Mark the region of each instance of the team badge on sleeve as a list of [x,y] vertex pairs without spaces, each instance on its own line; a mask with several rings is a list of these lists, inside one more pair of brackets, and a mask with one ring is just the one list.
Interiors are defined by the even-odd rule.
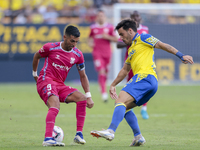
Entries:
[[144,41],[148,41],[146,42],[153,44],[151,45],[155,45],[159,40],[156,38],[152,36],[148,38]]

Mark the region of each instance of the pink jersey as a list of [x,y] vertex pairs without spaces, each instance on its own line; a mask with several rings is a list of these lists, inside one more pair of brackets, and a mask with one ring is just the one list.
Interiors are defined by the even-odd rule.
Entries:
[[[137,32],[140,34],[144,33],[148,34],[149,32],[149,31],[148,27],[140,24],[138,28],[137,27]],[[127,59],[128,55],[128,50],[130,46],[127,46],[127,50],[125,56],[125,61]]]
[[[66,51],[62,49],[61,44],[63,42],[58,42],[54,43],[46,43],[39,51],[40,55],[43,57],[45,57],[45,62],[43,67],[41,71],[40,72],[38,80],[45,80],[45,78],[50,78],[58,82],[64,82],[67,76],[69,71],[74,64],[80,65],[84,64],[84,58],[82,53],[79,49],[75,47],[70,51]],[[83,67],[81,70],[84,69]]]
[[93,38],[94,42],[93,53],[92,51],[93,55],[100,55],[104,57],[110,57],[111,55],[111,48],[110,41],[102,38],[104,32],[105,33],[106,33],[111,36],[116,36],[115,32],[114,31],[114,26],[110,24],[106,23],[104,25],[100,25],[96,23],[97,24],[94,24],[90,26],[91,30],[89,37]]

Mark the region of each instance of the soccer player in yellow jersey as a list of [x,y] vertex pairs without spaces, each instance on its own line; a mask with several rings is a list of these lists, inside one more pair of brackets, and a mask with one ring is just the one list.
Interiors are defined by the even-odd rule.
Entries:
[[[98,137],[102,137],[110,141],[114,139],[114,134],[117,128],[121,121],[125,118],[127,122],[133,131],[134,137],[133,141],[129,146],[138,146],[142,145],[146,142],[140,131],[136,116],[133,111],[130,111],[130,109],[135,107],[140,106],[148,101],[156,92],[158,87],[157,76],[155,71],[154,54],[154,48],[156,48],[164,50],[175,55],[181,59],[183,63],[188,64],[186,63],[194,64],[192,56],[182,54],[182,53],[172,46],[168,44],[164,43],[160,41],[156,38],[149,34],[144,34],[138,35],[137,30],[136,24],[133,20],[127,19],[121,21],[115,28],[118,32],[122,41],[126,44],[131,46],[128,50],[128,57],[123,67],[118,74],[116,78],[112,83],[110,87],[110,95],[112,99],[115,99],[115,107],[111,123],[107,130],[99,131],[91,131],[91,135]],[[124,86],[119,94],[119,96],[117,95],[115,86],[119,83],[126,77],[130,70],[132,69],[134,75],[130,81]]]

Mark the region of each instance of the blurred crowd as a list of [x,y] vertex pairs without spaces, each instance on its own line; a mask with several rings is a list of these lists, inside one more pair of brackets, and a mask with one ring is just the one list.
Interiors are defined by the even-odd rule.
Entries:
[[[112,5],[116,3],[200,3],[200,0],[0,0],[0,17],[1,23],[6,24],[12,23],[17,24],[39,24],[43,23],[52,24],[59,23],[57,24],[78,23],[93,23],[95,20],[96,13],[98,9],[103,7],[108,10],[112,10]],[[108,13],[108,17],[109,15],[111,13]]]

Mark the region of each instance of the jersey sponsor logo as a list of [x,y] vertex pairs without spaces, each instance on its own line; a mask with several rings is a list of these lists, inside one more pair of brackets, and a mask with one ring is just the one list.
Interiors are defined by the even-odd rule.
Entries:
[[149,38],[144,41],[146,41],[152,44],[153,45],[155,45],[157,43],[158,39],[154,37],[149,37]]
[[72,68],[71,67],[60,65],[57,64],[53,62],[52,65],[53,66],[57,69],[59,69],[64,71],[68,71]]
[[103,35],[102,34],[98,34],[94,36],[94,38],[99,39],[103,37]]
[[52,50],[60,49],[60,46],[56,47],[50,48],[50,52]]
[[74,64],[75,60],[75,58],[71,57],[70,64]]

